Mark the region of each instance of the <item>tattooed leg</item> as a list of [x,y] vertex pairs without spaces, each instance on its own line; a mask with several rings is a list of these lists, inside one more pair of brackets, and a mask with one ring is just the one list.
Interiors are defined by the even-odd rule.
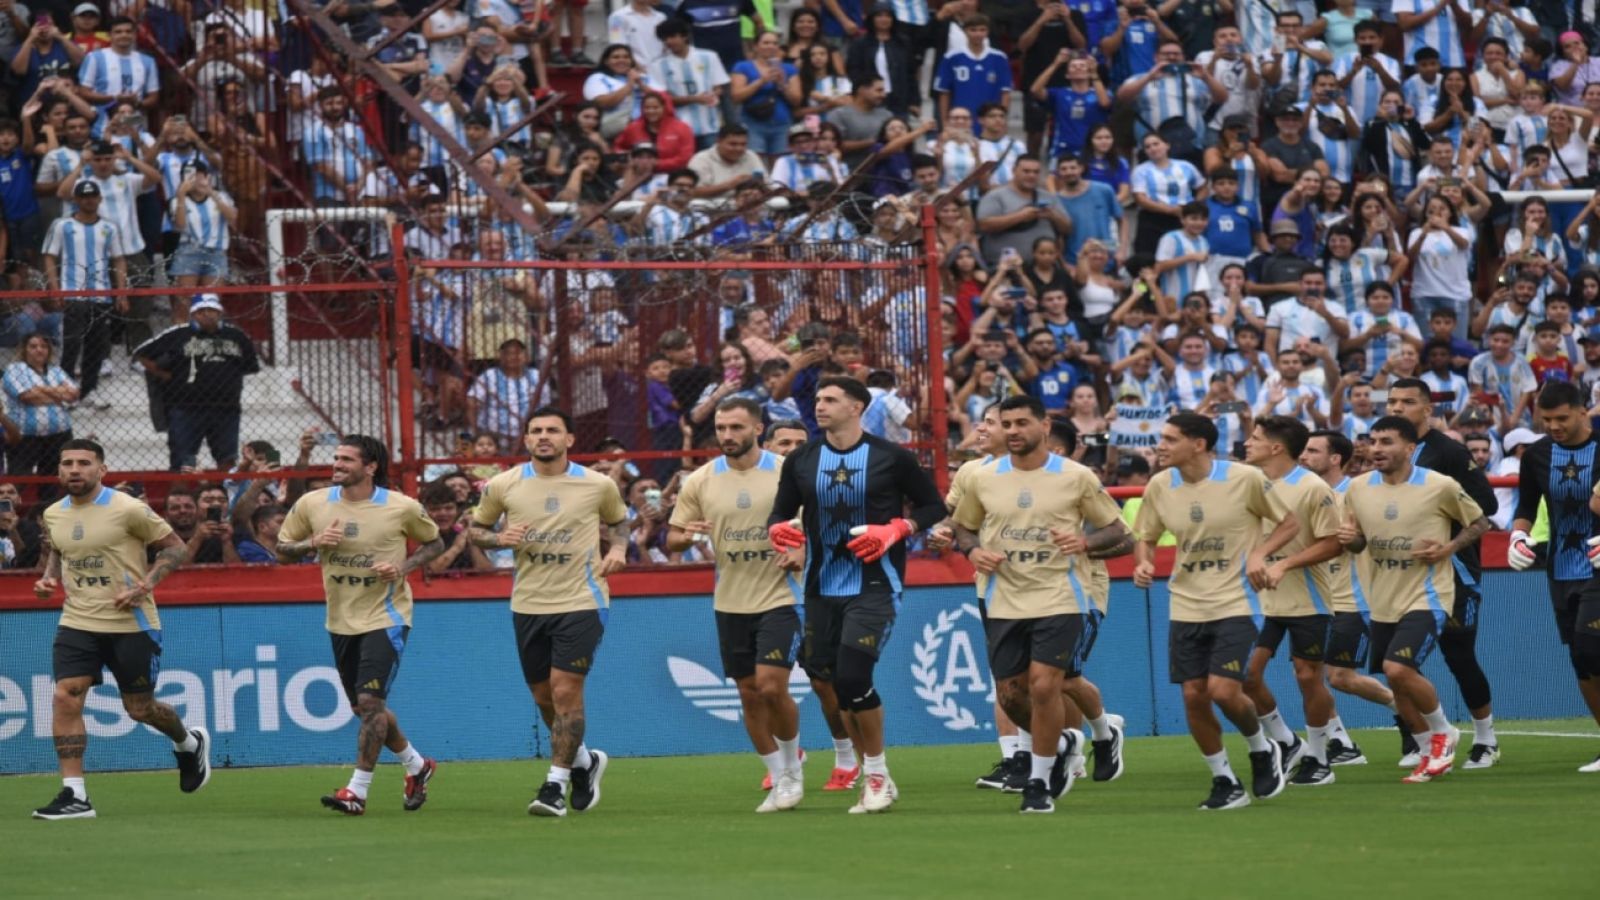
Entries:
[[553,709],[553,715],[549,724],[552,744],[552,760],[555,766],[570,768],[573,764],[577,750],[583,743],[586,724],[583,697],[584,676],[560,671],[553,671],[550,686]]
[[405,749],[409,742],[401,730],[396,716],[392,709],[385,709],[387,720],[387,736],[384,745],[395,754],[399,754]]
[[137,721],[155,728],[175,743],[183,742],[189,735],[178,713],[170,706],[155,700],[153,693],[122,694],[123,705],[130,717]]
[[384,699],[368,694],[360,694],[357,701],[357,711],[360,721],[358,736],[358,751],[356,769],[371,772],[376,766],[381,751],[387,742],[391,717],[387,710]]
[[61,680],[56,684],[52,707],[52,733],[61,776],[65,778],[81,778],[83,774],[83,758],[87,743],[87,736],[83,718],[83,711],[86,695],[92,685],[92,677],[82,677]]

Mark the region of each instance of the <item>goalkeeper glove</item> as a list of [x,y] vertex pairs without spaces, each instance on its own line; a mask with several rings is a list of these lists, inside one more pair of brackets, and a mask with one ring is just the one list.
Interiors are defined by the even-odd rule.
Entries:
[[896,518],[885,524],[858,526],[850,530],[854,538],[846,546],[864,562],[873,562],[881,558],[895,544],[914,534],[916,530],[912,523],[903,518]]

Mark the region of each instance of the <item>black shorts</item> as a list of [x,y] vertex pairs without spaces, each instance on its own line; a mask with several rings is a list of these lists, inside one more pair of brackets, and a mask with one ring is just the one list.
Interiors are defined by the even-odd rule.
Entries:
[[1367,615],[1359,612],[1334,612],[1329,628],[1324,662],[1329,666],[1359,670],[1365,665],[1370,641],[1369,630],[1370,623]]
[[1457,580],[1455,598],[1451,612],[1446,618],[1441,630],[1447,632],[1475,634],[1478,628],[1479,612],[1482,597],[1476,589],[1464,586]]
[[[1037,100],[1030,94],[1025,94],[1023,101],[1024,130],[1028,133],[1043,133],[1050,122],[1051,108],[1047,103]],[[1054,144],[1048,140],[1046,144]]]
[[1574,609],[1574,627],[1572,633],[1571,657],[1575,671],[1580,679],[1600,679],[1600,593],[1586,593]]
[[1251,616],[1236,616],[1208,622],[1171,622],[1169,629],[1169,679],[1173,684],[1214,676],[1244,681],[1248,667],[1248,658],[1259,634],[1254,620]]
[[802,620],[800,611],[796,606],[788,605],[758,613],[744,614],[719,611],[715,613],[721,658],[726,678],[742,679],[754,675],[757,664],[791,669],[796,661],[802,636]]
[[1548,585],[1560,641],[1564,645],[1570,645],[1575,632],[1579,608],[1586,598],[1600,598],[1600,585],[1592,590],[1588,588],[1595,581],[1559,581],[1551,580]]
[[1255,646],[1268,650],[1274,656],[1286,633],[1289,638],[1290,655],[1295,658],[1319,662],[1324,659],[1331,616],[1324,614],[1288,617],[1265,617]]
[[146,631],[115,633],[92,632],[59,625],[53,645],[52,664],[54,681],[91,676],[95,686],[103,683],[103,670],[110,669],[121,694],[149,693],[155,689],[160,670],[161,645],[158,631]]
[[854,597],[807,597],[804,604],[804,636],[801,659],[805,671],[813,678],[823,681],[832,680],[839,653],[843,647],[852,647],[877,659],[890,638],[902,595],[882,590],[873,590]]
[[7,260],[14,262],[37,262],[41,250],[46,229],[41,212],[18,220],[13,220],[6,223],[8,238]]
[[1422,610],[1405,613],[1397,623],[1370,622],[1370,630],[1373,649],[1370,670],[1375,673],[1382,672],[1384,661],[1393,661],[1419,670],[1437,645],[1439,635],[1445,626],[1446,617],[1443,613]]
[[449,349],[443,345],[427,339],[418,334],[413,334],[411,340],[412,363],[414,368],[445,373],[458,377],[464,377],[463,368]]
[[409,626],[398,625],[388,629],[372,631],[354,635],[330,634],[333,653],[342,686],[350,703],[354,706],[362,693],[385,699],[396,680],[409,632]]
[[1061,669],[1071,678],[1080,676],[1098,631],[1101,614],[1096,610],[1088,614],[1063,614],[1027,619],[988,619],[985,624],[990,665],[995,680],[1008,679],[1026,672],[1032,662],[1036,662]]
[[575,612],[543,615],[512,613],[519,656],[525,680],[530,685],[548,681],[552,668],[579,675],[587,675],[591,669],[604,632],[604,626],[598,609]]

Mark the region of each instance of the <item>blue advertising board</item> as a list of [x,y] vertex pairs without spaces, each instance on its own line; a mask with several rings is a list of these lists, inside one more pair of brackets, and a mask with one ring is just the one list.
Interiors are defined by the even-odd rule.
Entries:
[[[337,686],[320,604],[248,604],[163,609],[165,652],[157,696],[214,734],[216,764],[241,766],[343,763],[354,753],[355,724]],[[587,693],[589,742],[616,755],[656,756],[747,750],[735,688],[722,677],[709,596],[617,599]],[[518,665],[505,600],[421,602],[391,703],[416,746],[441,759],[507,759],[545,755],[548,745]],[[891,744],[969,743],[992,740],[992,687],[976,605],[970,587],[911,588],[877,673]],[[1557,641],[1541,574],[1490,573],[1486,579],[1479,654],[1493,684],[1497,719],[1560,717],[1584,714],[1563,647]],[[1179,691],[1166,678],[1166,592],[1161,584],[1146,592],[1119,580],[1087,673],[1100,687],[1110,710],[1126,716],[1130,735],[1177,734],[1185,728]],[[50,648],[57,615],[48,611],[0,613],[0,773],[52,771]],[[88,703],[89,767],[96,770],[158,768],[172,764],[168,743],[126,717],[110,684],[95,689]],[[801,705],[803,742],[810,747],[828,747],[828,734],[804,676],[797,671],[791,687]],[[1339,696],[1340,713],[1351,727],[1389,725],[1389,712],[1354,698]],[[1270,680],[1290,721],[1300,725],[1298,696],[1287,664],[1274,664]],[[1439,685],[1452,719],[1467,715],[1437,653],[1424,669]]]

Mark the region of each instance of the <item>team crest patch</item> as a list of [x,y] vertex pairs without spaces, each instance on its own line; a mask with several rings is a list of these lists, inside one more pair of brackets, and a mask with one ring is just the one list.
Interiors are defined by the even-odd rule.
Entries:
[[750,509],[752,506],[752,499],[748,491],[744,490],[739,490],[736,500],[736,506],[740,509]]
[[355,538],[359,536],[359,525],[353,521],[347,523],[344,528],[344,536],[347,538]]
[[545,512],[553,514],[559,512],[560,508],[560,501],[555,495],[551,495],[546,498],[544,505]]
[[84,529],[83,524],[81,522],[75,522],[71,534],[71,538],[74,540],[82,540],[84,537]]
[[1385,519],[1393,521],[1397,519],[1399,514],[1398,506],[1396,502],[1391,502],[1386,505],[1384,512]]
[[1199,523],[1204,521],[1204,511],[1202,506],[1198,501],[1191,504],[1189,515],[1191,522]]
[[1024,488],[1019,492],[1017,500],[1017,505],[1019,509],[1029,509],[1033,504],[1033,498],[1030,489]]

